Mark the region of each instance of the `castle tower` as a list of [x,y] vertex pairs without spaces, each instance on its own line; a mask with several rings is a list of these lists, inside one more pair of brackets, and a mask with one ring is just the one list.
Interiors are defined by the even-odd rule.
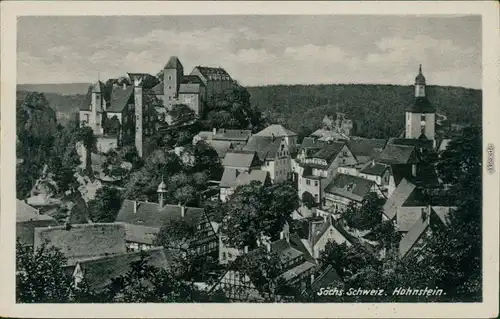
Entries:
[[99,80],[92,86],[91,101],[91,119],[89,119],[89,125],[93,128],[94,134],[98,135],[102,134],[101,120],[103,109],[102,84]]
[[173,101],[178,98],[178,93],[184,72],[182,64],[176,56],[172,56],[167,63],[164,68],[164,97],[165,105],[172,105]]
[[419,68],[419,72],[415,79],[415,103],[406,111],[405,118],[406,123],[405,138],[410,139],[422,139],[435,140],[435,114],[436,112],[434,106],[429,101],[426,96],[425,88],[426,84],[426,80],[422,72],[422,67],[420,64]]
[[135,120],[135,145],[139,156],[142,157],[143,155],[143,140],[144,136],[143,131],[143,87],[142,89],[143,74],[135,74],[129,73],[129,77],[130,77],[133,83],[134,87],[134,98]]

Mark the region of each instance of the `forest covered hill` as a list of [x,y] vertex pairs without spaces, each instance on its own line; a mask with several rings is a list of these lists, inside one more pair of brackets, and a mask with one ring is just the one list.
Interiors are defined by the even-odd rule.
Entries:
[[56,84],[17,84],[17,91],[27,91],[34,92],[34,91],[42,93],[55,93],[63,95],[69,95],[84,94],[87,92],[88,88],[92,83],[60,83]]
[[[398,136],[404,129],[405,109],[414,102],[414,86],[346,84],[329,84],[327,85],[279,85],[255,87],[248,87],[251,97],[251,103],[261,111],[271,122],[281,124],[302,136],[307,135],[319,127],[325,114],[331,115],[336,112],[344,112],[354,123],[354,135],[372,138],[384,138]],[[480,124],[482,117],[482,91],[457,87],[426,86],[428,99],[437,107],[437,113],[445,115],[452,124]]]
[[[337,111],[346,113],[349,118],[354,121],[354,135],[372,138],[384,138],[398,136],[404,128],[404,110],[414,102],[413,86],[346,84],[327,84],[323,85],[277,85],[254,87],[247,87],[251,97],[251,104],[259,109],[266,118],[272,123],[279,123],[302,136],[306,136],[319,127],[325,114],[333,114]],[[436,107],[438,113],[446,116],[451,123],[458,124],[480,124],[482,117],[482,91],[457,87],[427,86],[427,95],[429,99]],[[76,94],[64,95],[53,92],[48,92],[44,94],[51,108],[55,110],[59,121],[68,120],[72,114],[77,114],[79,107],[85,100],[85,94]],[[22,101],[28,92],[24,91],[18,91],[17,101]]]

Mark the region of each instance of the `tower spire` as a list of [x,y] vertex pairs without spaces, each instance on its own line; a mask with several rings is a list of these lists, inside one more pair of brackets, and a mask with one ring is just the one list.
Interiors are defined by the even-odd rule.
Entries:
[[419,72],[421,75],[422,71],[422,64],[420,64],[419,67]]

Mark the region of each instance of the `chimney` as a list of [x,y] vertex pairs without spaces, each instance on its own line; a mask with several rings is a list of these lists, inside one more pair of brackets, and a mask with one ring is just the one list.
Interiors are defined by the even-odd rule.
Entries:
[[215,135],[217,134],[217,128],[214,127],[212,131],[212,134]]
[[127,85],[124,81],[122,84],[122,88],[124,91],[125,89],[126,91]]
[[315,279],[315,278],[314,274],[311,274],[310,278],[311,276],[311,284],[313,284]]
[[273,132],[272,134],[272,140],[274,143],[275,140],[275,136]]
[[244,254],[248,254],[248,246],[245,246],[244,249]]
[[185,214],[185,206],[180,203],[178,203],[179,208],[180,206],[181,217],[184,218]]
[[134,214],[138,213],[137,212],[137,210],[138,204],[136,200],[134,200]]
[[415,177],[416,177],[417,173],[417,168],[416,164],[412,164],[412,176]]

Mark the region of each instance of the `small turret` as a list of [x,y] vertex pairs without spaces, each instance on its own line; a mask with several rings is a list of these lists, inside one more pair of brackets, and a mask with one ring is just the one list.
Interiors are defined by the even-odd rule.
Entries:
[[167,191],[167,188],[162,176],[162,180],[158,187],[157,192],[159,197],[159,201],[160,207],[163,207],[164,205],[164,193],[168,192]]

